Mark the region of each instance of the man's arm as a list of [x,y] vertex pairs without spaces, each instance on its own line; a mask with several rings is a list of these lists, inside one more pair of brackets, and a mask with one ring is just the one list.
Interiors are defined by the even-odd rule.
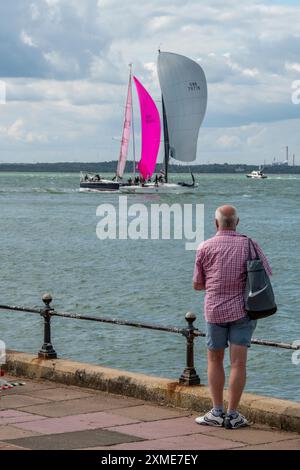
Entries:
[[193,279],[193,288],[198,291],[205,290],[205,274],[203,265],[204,255],[204,247],[200,246],[196,254]]
[[261,260],[262,260],[264,267],[268,275],[271,276],[272,274],[272,270],[269,263],[267,258],[263,252],[259,245],[256,241],[253,241],[253,242]]
[[205,284],[200,283],[196,282],[193,282],[193,286],[194,290],[201,291],[201,290],[205,290]]

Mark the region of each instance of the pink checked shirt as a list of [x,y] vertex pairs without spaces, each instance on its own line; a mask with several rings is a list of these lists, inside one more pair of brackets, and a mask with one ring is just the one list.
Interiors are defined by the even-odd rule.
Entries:
[[[238,320],[246,315],[244,304],[244,293],[246,281],[246,262],[248,258],[248,239],[235,231],[227,230],[221,230],[213,237],[205,241],[199,245],[196,256],[193,282],[205,285],[205,306],[204,311],[206,321],[212,323],[224,323]],[[254,244],[268,274],[271,275],[272,271],[266,258],[258,244],[254,240]]]

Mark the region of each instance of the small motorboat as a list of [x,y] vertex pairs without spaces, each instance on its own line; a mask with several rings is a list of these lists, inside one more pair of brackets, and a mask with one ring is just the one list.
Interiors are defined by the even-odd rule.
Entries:
[[252,172],[246,175],[247,178],[258,179],[263,179],[267,178],[267,175],[264,174],[262,170],[253,170]]

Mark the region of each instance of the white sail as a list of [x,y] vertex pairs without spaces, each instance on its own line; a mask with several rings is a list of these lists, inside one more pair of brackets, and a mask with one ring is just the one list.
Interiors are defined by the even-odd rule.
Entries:
[[122,179],[125,168],[128,152],[131,128],[132,118],[132,96],[131,73],[131,69],[129,79],[127,97],[126,102],[125,113],[122,137],[119,158],[118,165],[116,175]]
[[199,64],[184,56],[167,52],[160,52],[158,58],[158,73],[163,99],[168,135],[168,142],[170,149],[170,156],[175,159],[184,162],[194,161],[196,159],[197,145],[199,130],[205,114],[207,103],[207,85],[205,75]]

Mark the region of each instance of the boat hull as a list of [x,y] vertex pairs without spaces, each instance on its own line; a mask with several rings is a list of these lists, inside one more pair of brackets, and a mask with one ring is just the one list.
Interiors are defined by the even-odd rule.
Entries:
[[121,185],[117,182],[112,181],[108,180],[101,180],[96,182],[90,181],[81,181],[80,184],[80,191],[92,191],[96,192],[107,191],[118,191],[120,186]]
[[124,186],[126,185],[120,187],[120,193],[135,194],[179,194],[193,192],[197,186],[195,185],[187,186],[189,185],[182,185],[174,183],[161,183],[157,184],[145,184],[144,186],[140,185]]
[[260,176],[246,175],[247,178],[256,179],[266,179],[267,177],[266,175]]

